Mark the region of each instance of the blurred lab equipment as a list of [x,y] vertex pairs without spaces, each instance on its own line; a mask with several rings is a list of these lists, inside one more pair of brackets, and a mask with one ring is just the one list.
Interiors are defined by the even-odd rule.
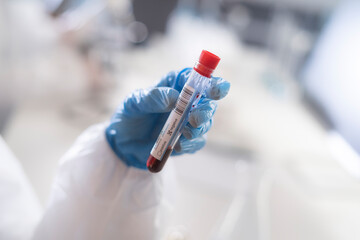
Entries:
[[45,0],[45,7],[48,12],[54,17],[56,17],[62,14],[70,9],[75,8],[81,5],[86,0]]
[[7,12],[8,8],[6,1],[1,1],[0,4],[0,66],[0,134],[2,133],[10,116],[14,106],[14,100],[11,93],[12,93],[11,85],[12,85],[11,76],[12,60],[11,54],[11,50],[9,47],[11,41],[10,36],[10,29],[6,27],[9,22],[9,13]]
[[165,1],[161,0],[132,0],[133,13],[136,21],[138,21],[144,24],[148,30],[150,38],[153,34],[165,33],[168,20],[170,15],[177,5],[178,0],[169,0]]
[[285,94],[284,86],[285,78],[289,78],[288,74],[297,78],[323,26],[325,21],[332,10],[336,6],[337,0],[309,1],[302,1],[280,0],[275,1],[257,0],[253,1],[245,0],[225,0],[221,2],[221,15],[225,22],[230,25],[238,35],[241,42],[249,46],[261,49],[267,52],[272,56],[268,63],[268,69],[265,70],[262,79],[266,87],[276,95],[283,98]]
[[329,127],[339,132],[356,151],[360,154],[360,127],[359,123],[360,115],[360,99],[359,95],[360,83],[359,79],[360,77],[360,40],[360,16],[358,13],[360,10],[360,2],[349,0],[341,4],[329,21],[323,33],[319,39],[310,59],[303,72],[303,84],[308,96],[321,112],[323,120],[328,123]]
[[[90,118],[93,113],[100,115],[110,112],[107,104],[108,98],[108,93],[112,87],[123,84],[114,78],[119,72],[128,71],[117,62],[124,52],[133,48],[142,47],[151,39],[153,35],[164,34],[166,25],[171,12],[175,8],[177,1],[131,1],[127,0],[119,1],[95,0],[69,0],[57,1],[50,0],[46,2],[47,10],[53,18],[61,35],[61,38],[66,45],[74,50],[82,60],[83,67],[85,68],[87,88],[87,95],[78,99],[78,103],[67,106],[63,111],[69,116],[75,118],[79,118],[86,112],[91,112],[91,114],[85,118]],[[157,13],[153,15],[153,10]],[[81,109],[89,109],[86,111]]]
[[[230,228],[225,228],[228,224],[223,227],[224,231],[223,236],[230,236],[230,239],[240,238],[249,239],[340,239],[355,240],[360,233],[357,225],[360,214],[360,160],[358,146],[360,133],[357,121],[360,117],[360,107],[358,95],[359,63],[359,29],[360,21],[358,12],[360,8],[359,1],[343,1],[329,20],[304,68],[301,83],[304,88],[307,106],[312,106],[312,114],[316,116],[315,120],[321,124],[324,132],[322,138],[320,148],[286,155],[283,160],[279,159],[268,159],[272,156],[266,156],[258,163],[252,185],[253,189],[248,192],[242,213],[235,217],[229,211],[224,222],[230,221]],[[305,134],[305,138],[309,139],[315,131]],[[237,219],[238,226],[229,220]],[[298,145],[302,144],[299,140]]]

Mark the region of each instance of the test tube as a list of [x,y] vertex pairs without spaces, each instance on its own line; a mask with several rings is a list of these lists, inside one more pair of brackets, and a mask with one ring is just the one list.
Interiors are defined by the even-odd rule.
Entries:
[[203,50],[198,60],[192,70],[189,77],[182,90],[176,103],[175,107],[171,112],[158,137],[153,147],[147,160],[147,167],[149,171],[155,173],[161,171],[167,160],[171,154],[182,132],[183,128],[187,122],[189,114],[192,108],[194,108],[199,101],[207,86],[209,85],[212,72],[214,71],[220,60],[220,58],[209,51]]

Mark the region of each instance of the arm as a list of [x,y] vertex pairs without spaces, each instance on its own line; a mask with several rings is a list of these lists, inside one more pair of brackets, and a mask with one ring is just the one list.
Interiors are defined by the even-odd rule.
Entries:
[[[43,219],[36,232],[34,239],[91,239],[122,239],[126,240],[147,239],[160,239],[167,220],[167,214],[172,207],[172,201],[174,193],[174,176],[170,161],[161,173],[153,174],[146,170],[146,161],[152,147],[169,113],[174,106],[181,90],[189,75],[189,70],[186,69],[178,73],[172,72],[165,76],[154,88],[137,90],[126,98],[116,111],[109,124],[100,124],[92,127],[85,131],[62,159],[52,192],[50,202]],[[205,139],[203,135],[210,129],[213,115],[216,109],[216,99],[220,99],[226,95],[230,87],[229,83],[221,79],[214,78],[205,96],[191,115],[173,155],[196,152],[205,145]]]
[[[61,160],[60,166],[52,189],[51,198],[43,218],[35,234],[34,239],[147,239],[159,239],[160,230],[157,224],[164,223],[164,217],[170,209],[172,198],[174,181],[171,167],[162,174],[152,174],[147,171],[128,166],[118,159],[109,146],[105,138],[104,131],[107,124],[100,124],[91,127],[84,132]],[[136,230],[141,224],[141,232]]]

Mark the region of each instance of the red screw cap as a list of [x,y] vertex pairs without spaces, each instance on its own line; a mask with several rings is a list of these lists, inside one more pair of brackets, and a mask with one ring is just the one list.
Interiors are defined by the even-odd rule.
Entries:
[[203,50],[200,55],[198,63],[195,65],[194,69],[200,74],[207,77],[211,77],[212,72],[214,71],[218,64],[220,60],[220,58],[214,54],[208,51],[204,50]]

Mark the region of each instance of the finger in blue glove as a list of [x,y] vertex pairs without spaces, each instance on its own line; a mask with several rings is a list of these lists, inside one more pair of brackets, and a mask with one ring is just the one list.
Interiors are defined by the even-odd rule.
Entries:
[[[161,79],[161,80],[155,87],[145,90],[138,90],[126,98],[114,114],[109,125],[106,130],[106,137],[109,144],[118,157],[128,165],[142,169],[146,169],[146,161],[151,149],[155,142],[170,112],[174,107],[180,92],[189,77],[191,70],[190,68],[186,68],[179,72],[171,72]],[[212,118],[216,110],[217,104],[214,100],[218,100],[224,97],[228,92],[230,87],[229,83],[221,78],[212,78],[209,87],[195,109],[193,109],[189,117],[189,122],[184,129],[184,134],[180,138],[172,155],[179,155],[185,153],[193,153],[202,148],[206,142],[204,134],[209,130],[212,124]]]

